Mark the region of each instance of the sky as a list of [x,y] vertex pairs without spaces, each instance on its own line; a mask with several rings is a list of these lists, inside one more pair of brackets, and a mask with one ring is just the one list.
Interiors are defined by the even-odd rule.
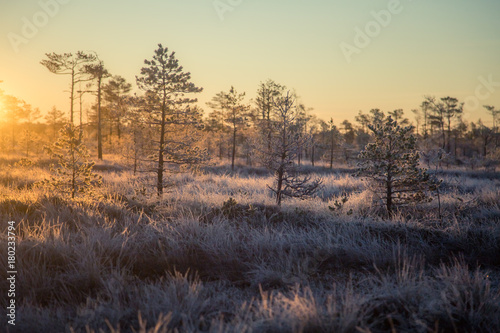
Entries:
[[[323,120],[333,118],[337,124],[347,119],[352,121],[360,110],[366,113],[373,108],[389,111],[402,108],[409,117],[410,110],[418,108],[425,95],[440,97],[452,96],[465,103],[464,119],[474,121],[481,117],[485,124],[491,124],[491,118],[481,105],[494,105],[500,110],[500,0],[314,0],[136,0],[25,0],[0,2],[0,81],[0,89],[46,112],[54,106],[69,113],[69,77],[52,74],[39,63],[50,52],[95,51],[112,74],[122,76],[135,86],[135,76],[139,74],[145,59],[151,59],[159,42],[173,51],[186,71],[191,72],[193,82],[205,90],[196,96],[207,114],[211,110],[204,104],[220,91],[228,91],[232,85],[239,92],[246,92],[247,102],[254,98],[259,83],[271,79],[296,91],[304,104]],[[86,106],[91,104],[93,96],[86,95]]]

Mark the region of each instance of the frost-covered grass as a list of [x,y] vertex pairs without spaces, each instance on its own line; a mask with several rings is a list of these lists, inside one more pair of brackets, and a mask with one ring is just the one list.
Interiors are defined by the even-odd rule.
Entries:
[[[71,200],[36,186],[36,182],[48,176],[47,163],[28,167],[9,167],[15,160],[1,159],[0,164],[0,246],[5,249],[7,221],[16,220],[18,233],[17,258],[19,268],[17,286],[18,316],[14,332],[213,332],[500,332],[500,177],[471,177],[467,174],[445,174],[441,197],[442,215],[440,219],[437,202],[403,209],[391,219],[386,218],[381,207],[373,204],[373,195],[364,181],[350,176],[348,172],[330,172],[322,168],[317,171],[324,181],[324,187],[315,199],[306,200],[288,199],[279,210],[266,186],[273,178],[259,168],[240,168],[234,175],[222,167],[208,169],[196,174],[176,174],[169,177],[170,186],[162,198],[157,198],[146,175],[134,176],[115,160],[100,163],[97,168],[104,178],[104,185],[93,198],[84,196]],[[348,199],[341,209],[329,209],[344,196]],[[0,257],[0,271],[6,272],[6,255]],[[7,285],[0,284],[0,294],[7,295]],[[7,297],[1,297],[0,306],[6,308]],[[6,327],[6,316],[1,316],[0,327]]]

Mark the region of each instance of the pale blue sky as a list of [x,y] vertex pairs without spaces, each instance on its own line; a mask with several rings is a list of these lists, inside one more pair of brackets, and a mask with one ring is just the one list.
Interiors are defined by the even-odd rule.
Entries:
[[[0,72],[1,88],[46,111],[54,104],[65,111],[69,109],[68,95],[62,91],[67,88],[68,78],[51,74],[39,63],[46,52],[74,52],[78,50],[95,50],[112,73],[121,75],[134,84],[145,58],[150,58],[157,44],[161,43],[176,52],[181,64],[192,73],[193,82],[206,89],[199,96],[202,106],[209,111],[204,104],[218,91],[227,90],[233,85],[252,99],[260,81],[271,78],[296,90],[306,105],[314,108],[316,114],[325,119],[332,117],[339,123],[344,119],[352,119],[359,110],[368,111],[371,107],[386,110],[404,108],[408,114],[421,103],[423,95],[453,96],[466,101],[466,118],[490,121],[482,107],[474,108],[474,103],[500,105],[500,1],[488,0],[400,0],[400,13],[392,15],[389,24],[372,37],[369,45],[353,55],[349,64],[340,47],[343,42],[354,46],[355,28],[365,29],[366,25],[375,22],[371,12],[387,9],[392,0],[331,1],[259,0],[228,1],[198,0],[101,1],[93,0],[67,0],[38,32],[15,52],[8,38],[9,32],[22,36],[23,17],[33,23],[33,16],[43,11],[38,0],[0,2]],[[232,11],[225,12],[222,21],[213,3],[236,3]],[[483,87],[479,77],[499,83],[490,87]],[[57,0],[41,0],[45,3]]]

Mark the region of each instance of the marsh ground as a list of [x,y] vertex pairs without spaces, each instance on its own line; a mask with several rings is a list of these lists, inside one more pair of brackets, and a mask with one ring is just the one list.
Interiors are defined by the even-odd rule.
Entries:
[[[340,166],[334,170],[308,167],[307,171],[322,176],[325,185],[318,196],[309,200],[286,199],[281,209],[276,208],[267,186],[273,179],[264,169],[240,167],[233,174],[224,166],[210,167],[196,174],[172,174],[168,192],[159,200],[145,175],[135,176],[115,161],[106,160],[95,167],[105,182],[94,196],[82,195],[73,200],[33,184],[47,177],[49,161],[41,159],[30,166],[16,166],[16,158],[3,156],[0,160],[0,245],[4,254],[7,247],[7,221],[16,221],[18,274],[16,295],[17,309],[16,327],[7,326],[5,315],[0,318],[0,325],[12,332],[199,332],[500,332],[500,174],[495,172],[454,170],[442,172],[441,219],[436,201],[402,210],[392,218],[385,217],[382,208],[373,205],[372,194],[364,181],[351,176],[349,167]],[[7,284],[2,283],[0,289],[2,309],[7,307]],[[7,256],[0,257],[0,274],[7,272]],[[344,196],[348,199],[340,209],[329,209]]]

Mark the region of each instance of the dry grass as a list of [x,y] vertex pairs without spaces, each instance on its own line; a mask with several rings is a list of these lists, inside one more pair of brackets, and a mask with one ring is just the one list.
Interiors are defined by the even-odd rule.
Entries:
[[[308,200],[286,200],[278,210],[266,186],[273,178],[259,169],[241,169],[233,175],[217,166],[198,174],[171,175],[170,188],[161,199],[155,196],[149,180],[142,175],[135,177],[114,161],[103,162],[98,168],[105,180],[96,197],[82,197],[71,200],[32,185],[47,175],[46,163],[25,168],[8,167],[16,161],[3,158],[0,162],[0,246],[6,247],[6,221],[15,220],[18,226],[18,315],[16,328],[10,332],[268,332],[500,332],[500,177],[480,178],[462,174],[446,174],[442,198],[443,219],[438,217],[437,202],[402,210],[392,219],[385,218],[382,209],[373,204],[373,196],[364,182],[345,173],[333,173],[319,169],[325,185],[318,197]],[[328,208],[343,196],[349,198],[342,209],[333,211]],[[0,271],[6,272],[6,257],[0,258]],[[0,294],[6,295],[6,284],[1,284]],[[8,299],[1,297],[0,305],[5,308]],[[7,327],[3,316],[0,327]]]

